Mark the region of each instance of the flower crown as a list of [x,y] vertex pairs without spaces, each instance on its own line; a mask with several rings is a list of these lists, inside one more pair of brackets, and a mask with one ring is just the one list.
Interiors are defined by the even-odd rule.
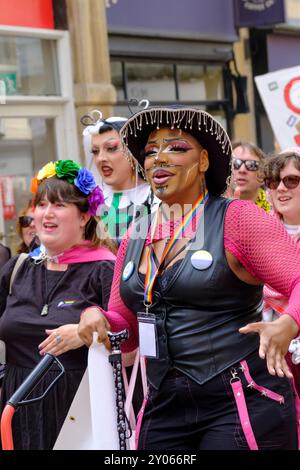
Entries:
[[33,178],[31,184],[31,190],[34,195],[36,193],[39,185],[42,181],[48,178],[55,177],[66,180],[71,184],[74,184],[84,195],[88,195],[87,199],[89,204],[88,213],[92,216],[96,216],[98,207],[104,203],[104,198],[102,190],[96,184],[93,174],[86,168],[71,160],[59,160],[55,162],[50,162],[40,169],[36,177]]

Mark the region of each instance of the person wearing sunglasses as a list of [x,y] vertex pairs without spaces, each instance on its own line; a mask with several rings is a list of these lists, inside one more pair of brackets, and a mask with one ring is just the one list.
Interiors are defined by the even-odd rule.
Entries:
[[29,200],[26,206],[20,210],[16,225],[16,230],[21,240],[17,248],[17,254],[25,253],[29,253],[31,250],[33,242],[36,246],[38,243],[36,235],[36,230],[34,220],[34,210],[32,200]]
[[300,148],[295,149],[282,152],[278,155],[269,158],[266,163],[265,168],[265,184],[270,190],[274,210],[282,221],[289,233],[297,236],[300,232],[300,188],[299,184],[300,180]]
[[229,187],[229,195],[232,196],[238,197],[245,200],[253,200],[258,206],[263,208],[268,212],[271,208],[267,200],[266,194],[263,187],[263,176],[262,165],[265,158],[264,152],[257,146],[251,142],[241,141],[235,141],[232,145],[233,150],[232,157],[232,170]]
[[[273,214],[279,218],[283,224],[286,230],[295,240],[300,245],[300,148],[288,148],[279,154],[272,156],[266,160],[264,171],[265,171],[265,183],[270,192],[273,208]],[[287,298],[269,286],[264,286],[264,308],[263,317],[267,321],[276,319],[284,310],[288,302]],[[299,338],[291,343],[290,350],[293,354],[292,359],[288,356],[287,357],[291,369],[293,373],[298,394],[300,394],[300,375],[299,366],[292,363],[300,363],[300,357]]]

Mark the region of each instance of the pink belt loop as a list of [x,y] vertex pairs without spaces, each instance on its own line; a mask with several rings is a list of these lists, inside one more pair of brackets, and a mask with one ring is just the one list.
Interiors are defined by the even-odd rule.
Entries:
[[264,396],[276,401],[280,403],[280,404],[284,404],[285,401],[283,396],[266,388],[262,386],[257,385],[252,378],[246,361],[244,360],[240,362],[241,366],[241,369],[248,383],[248,387],[252,388],[260,392],[262,396]]
[[296,414],[297,427],[298,445],[298,450],[300,450],[300,400],[295,384],[294,377],[293,377],[290,379],[293,387],[295,397],[294,398],[295,402]]
[[230,385],[231,385],[236,403],[240,420],[244,434],[250,450],[258,450],[258,448],[249,417],[245,399],[241,381],[239,377],[237,377],[237,372],[233,368],[231,372],[232,373],[232,377],[230,381]]
[[137,420],[135,434],[135,449],[138,450],[138,446],[139,436],[141,428],[141,426],[145,409],[148,401],[148,397],[145,397],[143,401],[142,405],[137,417]]

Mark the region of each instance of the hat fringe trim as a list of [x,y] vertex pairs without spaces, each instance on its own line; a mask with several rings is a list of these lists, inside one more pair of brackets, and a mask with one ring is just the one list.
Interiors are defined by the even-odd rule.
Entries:
[[126,123],[121,131],[121,137],[122,141],[125,146],[125,156],[131,162],[133,157],[139,167],[141,173],[145,178],[145,172],[143,168],[136,158],[132,154],[128,148],[128,137],[134,135],[135,138],[138,138],[138,134],[142,129],[144,125],[156,125],[157,130],[159,129],[163,121],[164,113],[166,123],[172,129],[177,128],[181,128],[182,123],[185,119],[184,129],[188,132],[193,129],[194,120],[197,116],[198,131],[204,130],[207,133],[214,135],[216,140],[219,144],[223,154],[227,155],[232,153],[230,140],[227,133],[223,127],[209,114],[206,111],[188,108],[174,109],[174,110],[166,108],[157,108],[153,109],[147,108],[132,116]]

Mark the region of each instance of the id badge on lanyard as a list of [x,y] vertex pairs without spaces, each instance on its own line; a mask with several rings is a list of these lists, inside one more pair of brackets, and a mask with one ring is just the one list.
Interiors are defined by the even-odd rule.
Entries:
[[139,333],[139,341],[140,355],[150,358],[158,358],[157,335],[156,319],[154,314],[147,312],[138,312],[137,314]]

